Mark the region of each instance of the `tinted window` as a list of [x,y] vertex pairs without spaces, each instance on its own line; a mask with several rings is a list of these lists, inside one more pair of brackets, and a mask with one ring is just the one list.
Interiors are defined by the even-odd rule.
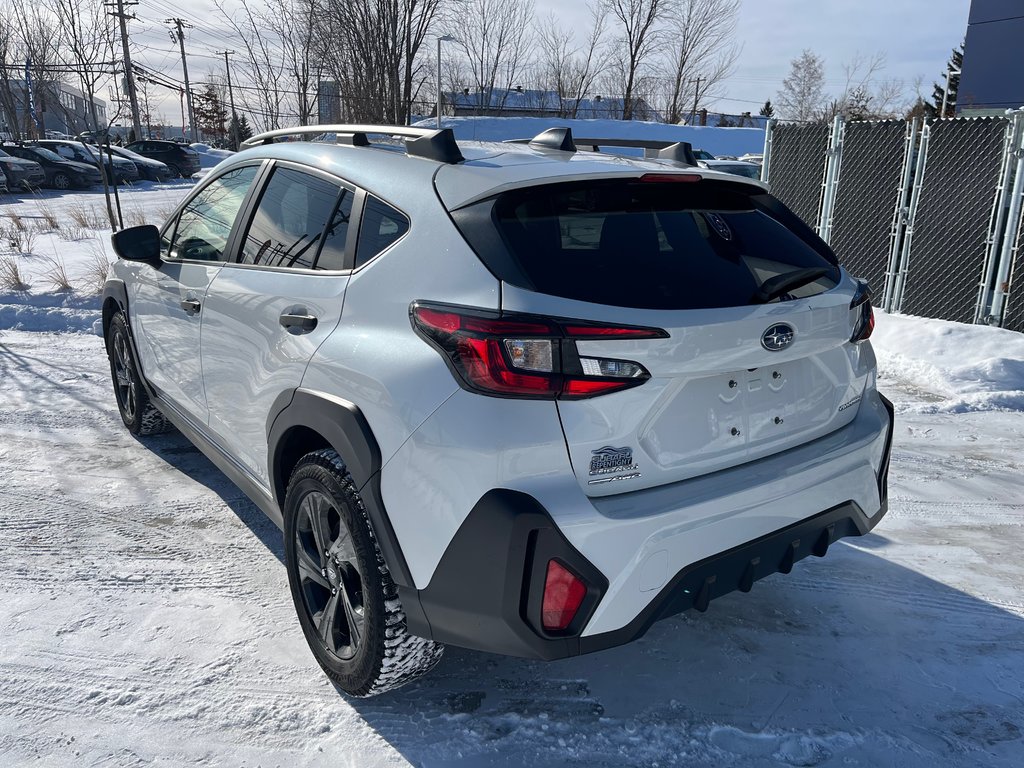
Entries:
[[339,191],[339,186],[316,176],[287,168],[277,168],[263,192],[258,207],[245,236],[240,259],[242,263],[277,267],[312,268],[326,225],[332,214]]
[[353,202],[353,193],[347,189],[343,189],[341,198],[332,216],[326,233],[321,251],[316,261],[316,268],[326,270],[340,270],[345,268],[345,251]]
[[[732,183],[706,180],[694,183],[650,183],[611,181],[562,184],[518,190],[455,213],[455,219],[482,258],[501,279],[551,295],[609,305],[658,309],[688,309],[750,305],[760,284],[771,277],[807,267],[827,267],[831,276],[789,293],[785,298],[811,295],[833,287],[840,276],[835,264],[809,242],[771,216],[757,200],[760,189]],[[494,259],[494,226],[501,235],[497,244],[508,252]]]
[[367,196],[361,220],[355,267],[361,266],[402,237],[409,228],[409,220],[404,214],[374,196]]
[[178,221],[170,251],[170,258],[215,261],[225,261],[225,250],[235,217],[258,170],[258,166],[247,166],[226,172],[191,199],[182,212]]

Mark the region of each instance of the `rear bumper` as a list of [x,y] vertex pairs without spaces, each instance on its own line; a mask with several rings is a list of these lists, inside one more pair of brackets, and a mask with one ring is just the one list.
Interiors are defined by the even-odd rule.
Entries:
[[[822,557],[840,538],[863,535],[875,527],[887,511],[887,479],[893,420],[892,405],[879,394],[843,432],[742,468],[743,476],[730,472],[676,485],[688,503],[662,511],[664,498],[649,490],[614,501],[609,496],[587,514],[565,509],[566,496],[498,489],[485,493],[456,531],[425,588],[400,589],[411,632],[439,641],[485,651],[541,659],[557,659],[620,645],[642,636],[656,620],[694,608],[703,611],[712,600],[737,590],[749,591],[754,582],[778,572],[788,573],[796,562],[811,555]],[[545,633],[540,621],[544,571],[552,557],[565,563],[588,583],[590,590],[568,633]],[[718,515],[704,514],[702,504],[716,507]],[[630,504],[642,505],[643,513],[630,513]]]

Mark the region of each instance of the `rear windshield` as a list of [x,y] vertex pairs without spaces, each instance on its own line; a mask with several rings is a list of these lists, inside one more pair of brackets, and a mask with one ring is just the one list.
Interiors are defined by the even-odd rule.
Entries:
[[565,298],[611,305],[653,309],[694,309],[755,304],[757,291],[768,279],[803,269],[820,268],[824,275],[807,284],[784,291],[776,301],[813,295],[836,286],[840,275],[833,255],[820,239],[779,203],[756,187],[710,180],[671,183],[610,180],[540,186],[512,191],[453,213],[455,221],[483,261],[501,279],[521,287]]

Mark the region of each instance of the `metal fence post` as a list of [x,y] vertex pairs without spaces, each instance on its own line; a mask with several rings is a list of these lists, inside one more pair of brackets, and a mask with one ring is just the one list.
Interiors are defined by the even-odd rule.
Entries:
[[827,153],[826,169],[823,184],[822,204],[819,219],[818,234],[826,243],[830,242],[833,212],[836,198],[841,167],[843,141],[845,126],[842,115],[837,115],[834,120]]
[[913,236],[915,219],[923,187],[927,163],[928,146],[931,128],[928,124],[924,124],[921,130],[917,161],[914,173],[913,186],[906,219],[906,227],[899,259],[897,266],[892,298],[889,311],[897,313],[901,311],[903,298],[903,293],[909,268],[909,259]]
[[895,281],[898,273],[901,250],[909,217],[908,195],[910,194],[912,177],[914,168],[914,151],[917,143],[920,120],[914,117],[907,125],[902,172],[892,224],[890,239],[890,250],[888,255],[884,289],[879,306],[886,311],[891,311],[893,305]]
[[770,166],[772,154],[772,142],[774,129],[777,120],[770,118],[766,122],[765,135],[765,139],[761,172],[761,181],[765,183],[769,183],[770,177]]
[[[1007,155],[1007,173],[1013,171],[1013,186],[1006,209],[1005,192],[1009,185],[1009,176],[1005,177],[1003,194],[997,203],[1000,207],[999,216],[1005,215],[1005,220],[994,232],[1003,234],[994,264],[989,264],[981,288],[977,320],[1002,325],[1004,310],[1017,235],[1019,230],[1022,211],[1022,196],[1024,192],[1024,112],[1016,111],[1013,117],[1012,137]],[[991,271],[996,272],[990,312],[985,316],[983,299],[990,283]]]

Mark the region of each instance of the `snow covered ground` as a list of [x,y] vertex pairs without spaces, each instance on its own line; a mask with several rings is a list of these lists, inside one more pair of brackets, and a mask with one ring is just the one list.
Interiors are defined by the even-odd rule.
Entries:
[[[75,194],[45,199],[61,230],[35,236],[31,256],[13,256],[2,239],[0,250],[20,265],[29,290],[0,296],[0,766],[535,766],[840,766],[932,768],[936,766],[1021,766],[1024,745],[1024,519],[1022,437],[1024,433],[1024,336],[995,329],[880,314],[875,339],[880,361],[880,387],[897,406],[888,516],[871,535],[837,544],[828,554],[714,603],[706,614],[688,614],[662,621],[637,643],[593,655],[547,664],[450,649],[434,673],[412,686],[372,700],[347,700],[330,685],[307,651],[288,596],[279,532],[243,495],[178,433],[139,441],[123,430],[115,409],[101,340],[90,332],[99,304],[88,292],[90,260],[109,252],[104,234],[66,240],[75,207],[100,206],[97,194]],[[173,205],[189,186],[181,182],[123,193],[121,205],[146,219]],[[11,229],[9,214],[47,226],[38,201],[0,198],[0,228]],[[77,290],[69,295],[53,291],[50,259],[61,260]]]

